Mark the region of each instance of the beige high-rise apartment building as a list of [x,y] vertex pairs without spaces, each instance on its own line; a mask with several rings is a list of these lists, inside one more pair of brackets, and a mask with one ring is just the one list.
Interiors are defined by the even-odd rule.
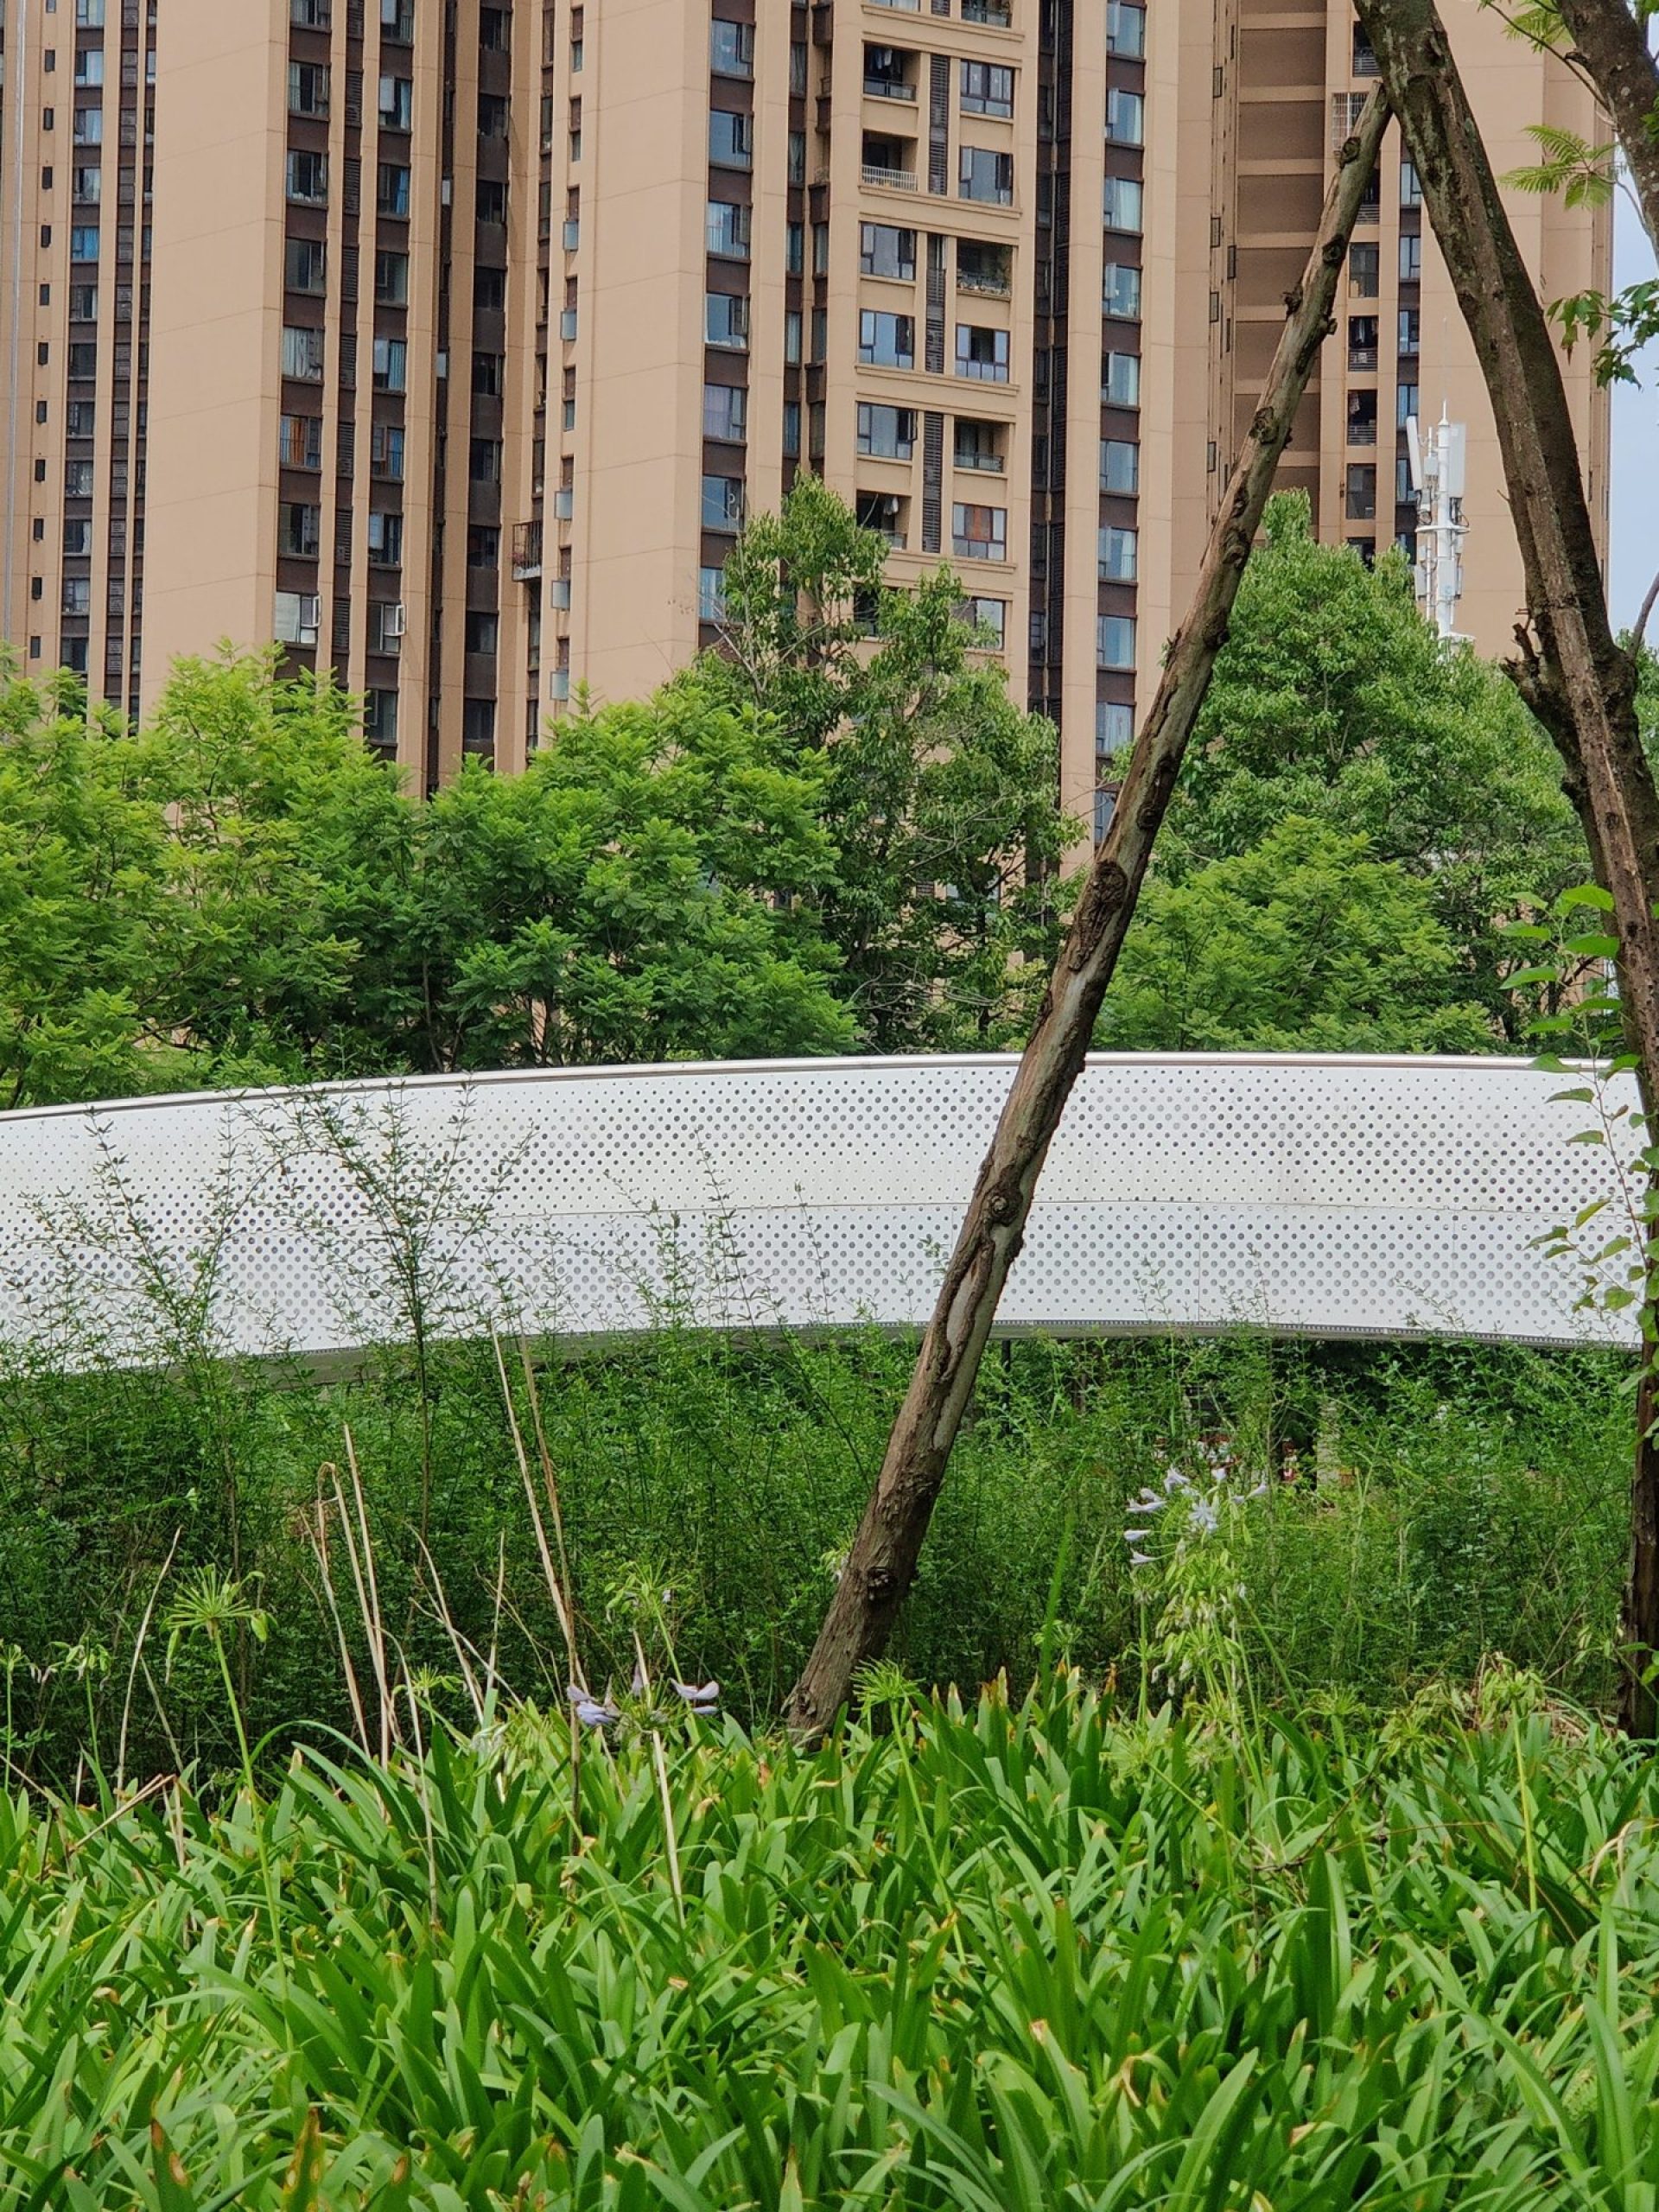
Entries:
[[[744,514],[774,507],[799,467],[819,470],[889,542],[895,582],[948,559],[1024,696],[1060,724],[1065,798],[1085,814],[1147,701],[1308,246],[1332,161],[1375,67],[1341,0],[106,0],[3,1],[5,625],[34,658],[80,664],[118,701],[143,687],[151,696],[174,654],[280,637],[296,666],[331,665],[366,699],[369,737],[430,785],[471,752],[516,767],[577,685],[613,699],[647,691],[718,635],[721,563]],[[1395,133],[1355,239],[1339,327],[1305,404],[1281,480],[1310,493],[1320,535],[1371,556],[1415,531],[1403,423],[1449,411],[1469,426],[1464,631],[1501,650],[1522,595],[1491,426],[1472,353]],[[1471,94],[1500,170],[1527,162],[1536,121],[1598,134],[1588,98],[1564,67],[1517,45],[1475,0],[1446,0]],[[1511,211],[1546,297],[1607,282],[1606,216],[1517,194]],[[1597,514],[1605,515],[1607,412],[1581,351],[1567,376]],[[87,251],[86,134],[101,103],[103,221]],[[153,281],[135,285],[134,200],[152,188]]]

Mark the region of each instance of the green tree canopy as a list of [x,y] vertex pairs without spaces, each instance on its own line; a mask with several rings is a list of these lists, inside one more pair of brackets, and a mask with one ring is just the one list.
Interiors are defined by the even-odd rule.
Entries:
[[885,542],[815,477],[799,479],[776,516],[757,517],[744,531],[726,564],[723,639],[700,663],[713,690],[770,717],[798,763],[822,756],[825,817],[840,848],[835,871],[809,895],[817,922],[843,963],[842,986],[864,1045],[875,1052],[988,1046],[1019,1040],[1058,939],[1061,858],[1080,830],[1058,808],[1058,739],[1052,725],[1013,703],[1003,669],[982,650],[989,641],[964,618],[961,582],[943,566],[904,591],[884,588]]
[[1216,860],[1251,851],[1275,824],[1294,815],[1363,837],[1374,860],[1396,861],[1431,886],[1433,907],[1464,965],[1456,995],[1482,1006],[1515,1035],[1521,1020],[1503,986],[1514,959],[1501,934],[1501,923],[1586,877],[1589,865],[1576,817],[1560,790],[1557,757],[1500,671],[1466,649],[1446,653],[1414,607],[1408,566],[1391,550],[1370,571],[1350,552],[1313,540],[1304,496],[1280,495],[1268,506],[1265,542],[1253,555],[1174,804],[1159,866],[1173,880]]
[[1364,836],[1344,833],[1322,822],[1293,816],[1280,820],[1247,852],[1191,868],[1179,880],[1157,877],[1145,887],[1096,1034],[1101,1049],[1175,1052],[1214,1050],[1479,1052],[1491,1048],[1491,1025],[1480,1006],[1459,1000],[1465,969],[1459,948],[1436,914],[1433,885],[1395,862],[1376,861]]

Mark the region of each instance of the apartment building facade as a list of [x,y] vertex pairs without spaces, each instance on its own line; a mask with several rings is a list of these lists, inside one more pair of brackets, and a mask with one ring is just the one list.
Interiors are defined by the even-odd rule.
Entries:
[[[119,136],[153,141],[151,285],[120,288],[124,230],[99,257],[96,366],[111,404],[71,413],[73,259],[38,278],[42,417],[8,433],[8,625],[49,664],[84,642],[89,678],[113,658],[114,555],[87,553],[87,616],[73,573],[29,556],[79,521],[69,426],[92,434],[93,546],[122,541],[119,696],[153,692],[174,653],[278,637],[295,666],[331,666],[365,699],[369,739],[430,785],[470,753],[518,767],[579,684],[613,699],[647,691],[719,635],[721,565],[745,515],[775,506],[799,468],[817,470],[887,539],[895,583],[947,559],[1017,692],[1059,724],[1066,803],[1096,817],[1152,688],[1314,227],[1332,158],[1376,67],[1339,0],[106,0],[123,11]],[[1310,493],[1321,535],[1370,556],[1415,527],[1402,464],[1408,412],[1468,423],[1470,555],[1461,626],[1498,651],[1522,596],[1489,410],[1411,173],[1392,134],[1354,243],[1343,315],[1300,416],[1281,479]],[[99,0],[0,0],[7,26],[4,144],[10,227],[35,251],[73,257],[77,225],[35,249],[35,203],[79,182],[45,155],[42,27],[74,11],[73,55],[113,36]],[[1450,0],[1454,37],[1500,168],[1527,160],[1530,122],[1596,130],[1586,96],[1564,67],[1517,47],[1473,0]],[[1606,282],[1605,216],[1523,197],[1512,212],[1547,296]],[[1606,506],[1606,409],[1581,351],[1567,377],[1598,514]]]

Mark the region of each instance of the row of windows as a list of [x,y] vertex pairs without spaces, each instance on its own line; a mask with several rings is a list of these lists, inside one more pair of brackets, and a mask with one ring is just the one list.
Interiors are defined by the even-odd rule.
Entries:
[[[323,329],[285,325],[282,335],[281,372],[285,379],[300,382],[320,382],[323,376],[325,337]],[[376,391],[403,392],[407,387],[408,346],[404,339],[378,335],[372,340],[372,381]]]
[[[915,365],[915,317],[878,310],[861,310],[858,357],[861,365],[911,370]],[[1011,333],[991,327],[959,323],[955,326],[955,374],[982,381],[1007,382],[1009,378]]]
[[[912,459],[919,425],[917,410],[871,403],[860,403],[857,407],[857,449],[860,454],[904,461]],[[1004,425],[976,418],[957,417],[954,429],[953,459],[958,467],[1001,474],[1006,467],[1003,451]]]
[[[326,291],[327,249],[323,241],[291,238],[285,241],[285,282],[288,290],[319,296]],[[374,298],[379,304],[403,307],[408,303],[410,258],[406,253],[385,250],[375,251]]]
[[[1381,247],[1374,243],[1355,243],[1350,245],[1348,259],[1350,297],[1375,298],[1380,296]],[[1421,278],[1422,236],[1419,232],[1402,232],[1398,240],[1397,280],[1402,283],[1417,283]]]
[[[415,11],[410,0],[380,0],[379,10],[382,39],[406,44],[412,42]],[[289,0],[289,21],[295,28],[327,31],[333,27],[333,0]],[[485,10],[484,15],[499,14],[498,10]]]

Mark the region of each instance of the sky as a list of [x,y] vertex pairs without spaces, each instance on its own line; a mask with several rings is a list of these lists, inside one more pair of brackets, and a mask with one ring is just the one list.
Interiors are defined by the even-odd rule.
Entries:
[[[1647,588],[1659,568],[1659,343],[1649,346],[1642,359],[1640,385],[1615,385],[1612,397],[1611,512],[1610,608],[1616,629],[1631,624]],[[1616,196],[1615,238],[1615,283],[1619,289],[1655,274],[1655,257],[1632,207],[1622,192]],[[1654,623],[1649,622],[1649,643],[1659,643]]]

